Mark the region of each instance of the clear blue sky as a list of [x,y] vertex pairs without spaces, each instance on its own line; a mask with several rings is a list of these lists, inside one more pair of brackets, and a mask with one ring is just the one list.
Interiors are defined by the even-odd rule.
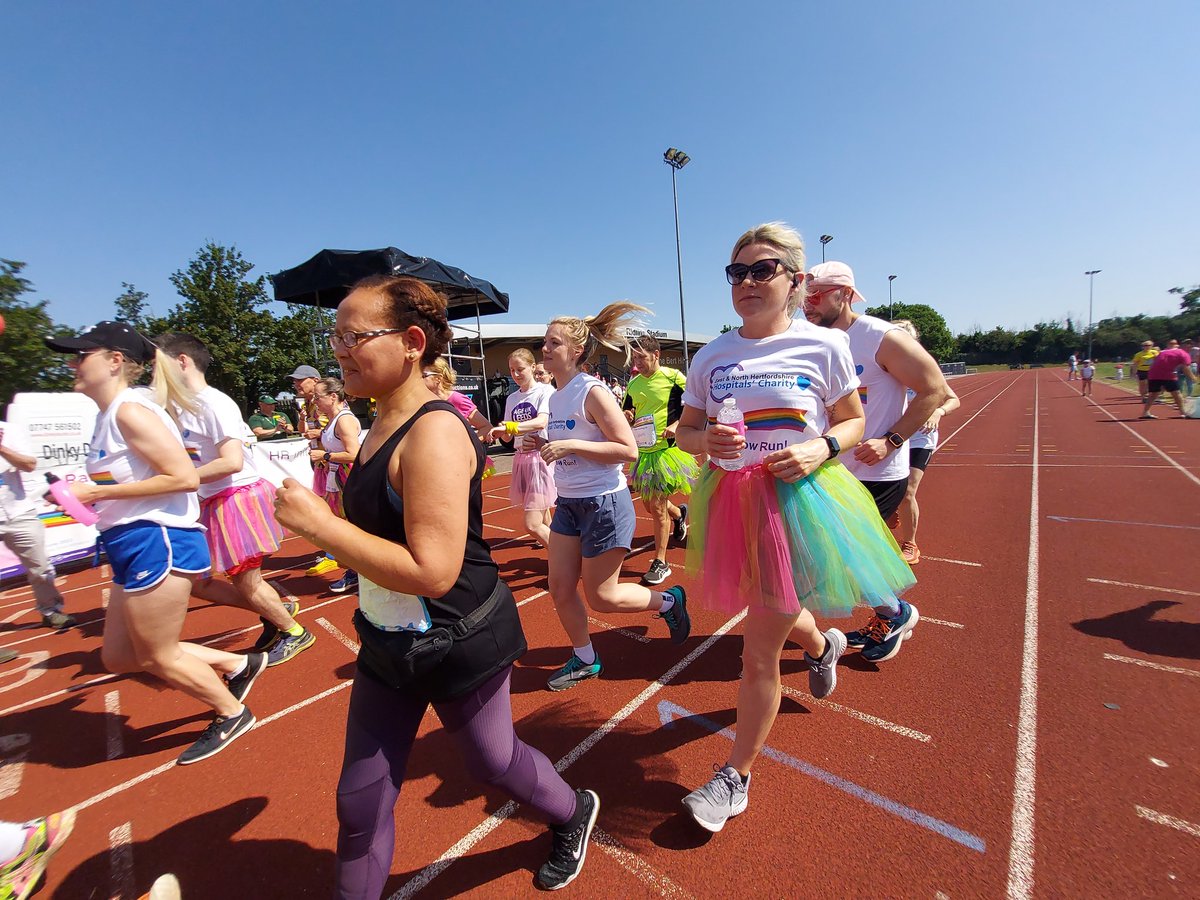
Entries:
[[168,279],[207,240],[236,244],[261,274],[295,265],[322,248],[362,249],[390,245],[457,265],[511,293],[510,322],[542,322],[561,312],[585,314],[621,297],[653,306],[659,327],[677,328],[679,316],[668,145],[686,149],[693,162],[678,175],[688,331],[714,333],[733,318],[722,270],[737,234],[762,221],[784,219],[803,232],[819,262],[818,234],[835,235],[827,254],[854,266],[860,290],[873,302],[887,302],[887,274],[896,273],[895,299],[933,304],[956,332],[1087,314],[1087,269],[1097,268],[1095,314],[1172,313],[1178,306],[1168,287],[1200,283],[1200,105],[1194,59],[1200,5],[1191,0],[1129,4],[1082,2],[696,3],[8,3],[0,75],[5,136],[0,151],[0,256],[27,261],[27,274],[59,320],[79,326],[109,315],[123,280],[147,291],[158,314],[178,301]]

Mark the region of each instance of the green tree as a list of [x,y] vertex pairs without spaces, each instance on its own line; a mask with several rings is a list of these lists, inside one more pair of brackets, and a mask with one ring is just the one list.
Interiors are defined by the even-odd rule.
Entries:
[[[892,318],[911,320],[919,332],[921,345],[939,362],[948,362],[958,356],[958,342],[949,329],[942,315],[929,305],[895,302],[892,306]],[[866,313],[887,320],[889,316],[889,306],[867,308]]]
[[5,322],[4,332],[0,336],[0,405],[10,403],[15,393],[26,391],[47,391],[69,389],[73,381],[72,374],[65,364],[68,358],[45,347],[44,336],[64,334],[67,330],[55,324],[48,311],[49,301],[26,302],[21,296],[34,290],[31,282],[21,275],[26,264],[14,260],[0,259],[0,312]]
[[1169,293],[1181,296],[1181,308],[1185,313],[1200,312],[1200,285],[1195,285],[1190,288],[1176,287],[1168,290]]
[[139,290],[131,283],[122,282],[123,292],[114,300],[115,310],[115,320],[124,322],[140,330],[145,330],[148,321],[147,310],[148,293]]

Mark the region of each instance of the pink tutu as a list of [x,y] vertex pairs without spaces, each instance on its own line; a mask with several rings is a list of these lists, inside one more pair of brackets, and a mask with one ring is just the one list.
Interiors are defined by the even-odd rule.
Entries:
[[201,523],[205,526],[208,543],[214,569],[222,573],[234,572],[244,568],[247,561],[261,558],[278,550],[283,539],[283,530],[273,516],[275,488],[268,480],[262,479],[251,484],[227,489],[201,501]]
[[544,510],[555,506],[557,495],[552,464],[548,465],[537,451],[518,451],[513,457],[512,476],[509,493],[510,501],[513,505],[526,510]]
[[690,507],[691,528],[687,551],[687,569],[697,583],[692,594],[700,605],[732,613],[751,605],[794,615],[804,608],[823,616],[845,617],[858,605],[885,605],[915,583],[913,574],[878,514],[870,494],[840,462],[827,462],[810,476],[792,485],[776,478],[760,464],[729,473],[710,464],[695,486]]

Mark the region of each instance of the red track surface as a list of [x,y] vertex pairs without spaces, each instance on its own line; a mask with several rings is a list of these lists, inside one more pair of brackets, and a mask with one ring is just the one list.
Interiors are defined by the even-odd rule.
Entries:
[[[964,407],[949,421],[922,491],[920,582],[911,595],[924,621],[902,654],[879,668],[847,655],[833,704],[810,699],[800,650],[784,653],[784,707],[755,772],[748,812],[711,838],[682,814],[679,799],[726,757],[730,740],[714,730],[733,727],[740,645],[738,624],[696,607],[691,640],[676,648],[653,617],[597,616],[595,643],[606,664],[604,678],[559,695],[544,691],[545,675],[566,658],[565,640],[545,590],[545,556],[521,536],[519,512],[508,508],[505,477],[488,480],[488,535],[519,602],[531,649],[513,674],[514,712],[522,736],[564,765],[568,782],[595,788],[602,798],[601,835],[573,892],[588,896],[1094,896],[1193,896],[1200,863],[1200,776],[1194,753],[1200,716],[1200,590],[1193,579],[1200,493],[1200,423],[1184,421],[1137,422],[1135,399],[1099,384],[1095,404],[1080,398],[1056,370],[975,375],[955,382]],[[206,712],[185,696],[137,680],[105,677],[99,661],[103,573],[92,569],[65,578],[70,608],[86,625],[62,636],[33,628],[27,588],[0,594],[1,642],[27,655],[0,671],[0,817],[17,820],[80,804],[77,830],[53,864],[46,891],[64,898],[138,897],[160,871],[176,871],[189,899],[236,895],[282,898],[329,896],[336,829],[334,802],[353,653],[333,632],[352,637],[353,600],[325,593],[326,579],[303,576],[312,549],[292,539],[272,561],[277,581],[304,603],[300,618],[319,638],[312,650],[263,676],[250,699],[260,725],[221,756],[186,769],[172,763],[205,724]],[[432,714],[425,722],[398,810],[398,842],[387,895],[532,895],[531,873],[548,853],[546,830],[521,814],[490,819],[505,803],[468,782],[453,750]],[[250,645],[259,628],[245,614],[194,601],[185,635],[237,650]],[[636,578],[648,563],[649,522],[642,518],[627,574]]]

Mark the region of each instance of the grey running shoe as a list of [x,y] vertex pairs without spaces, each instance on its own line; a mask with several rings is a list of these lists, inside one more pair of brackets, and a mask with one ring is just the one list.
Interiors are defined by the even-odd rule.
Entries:
[[578,656],[573,654],[566,664],[558,670],[548,679],[547,684],[548,689],[555,692],[566,690],[585,680],[596,677],[602,672],[602,665],[598,654],[593,664],[585,664]]
[[239,702],[243,702],[248,696],[255,681],[267,666],[268,661],[267,654],[263,653],[252,652],[247,655],[246,667],[239,674],[225,678],[226,685],[230,692]]
[[689,527],[688,518],[688,506],[684,504],[679,505],[680,515],[674,522],[673,527],[672,538],[678,544],[685,544]]
[[650,585],[656,585],[661,583],[672,574],[672,570],[666,562],[655,558],[651,563],[647,571],[642,578],[643,583]]
[[818,660],[805,653],[804,657],[809,666],[809,690],[814,698],[822,699],[832,694],[836,686],[837,680],[836,666],[838,661],[845,652],[847,645],[846,636],[838,629],[832,628],[824,633],[827,644],[824,655]]
[[674,604],[667,612],[657,614],[657,617],[661,618],[668,624],[672,643],[681,644],[686,640],[690,633],[690,616],[686,607],[686,595],[682,586],[676,585],[664,592],[674,597]]
[[565,887],[578,876],[585,862],[588,843],[597,818],[600,804],[598,796],[593,790],[576,790],[577,810],[572,822],[560,827],[551,827],[552,847],[549,859],[540,868],[535,877],[535,885],[544,890],[557,890]]
[[56,611],[42,615],[42,622],[43,626],[55,629],[60,630],[76,626],[77,622],[75,618],[71,615]]
[[0,663],[6,663],[16,659],[18,655],[17,652],[7,648],[0,648]]
[[713,833],[720,832],[724,827],[727,820],[742,813],[747,807],[750,776],[743,783],[741,775],[731,765],[720,768],[714,766],[716,773],[708,783],[684,797],[682,802],[700,826]]
[[[267,652],[274,644],[280,633],[279,629],[261,616],[260,621],[263,630],[251,649],[256,652]],[[299,613],[300,605],[298,601],[283,601],[283,606],[289,617],[293,618]]]
[[257,720],[248,707],[244,707],[242,713],[236,716],[216,716],[194,744],[181,754],[177,761],[177,765],[188,765],[213,756],[229,746],[232,742],[252,728]]
[[315,643],[315,636],[305,628],[299,635],[291,635],[281,632],[267,654],[267,667],[273,667],[288,661],[311,646]]

